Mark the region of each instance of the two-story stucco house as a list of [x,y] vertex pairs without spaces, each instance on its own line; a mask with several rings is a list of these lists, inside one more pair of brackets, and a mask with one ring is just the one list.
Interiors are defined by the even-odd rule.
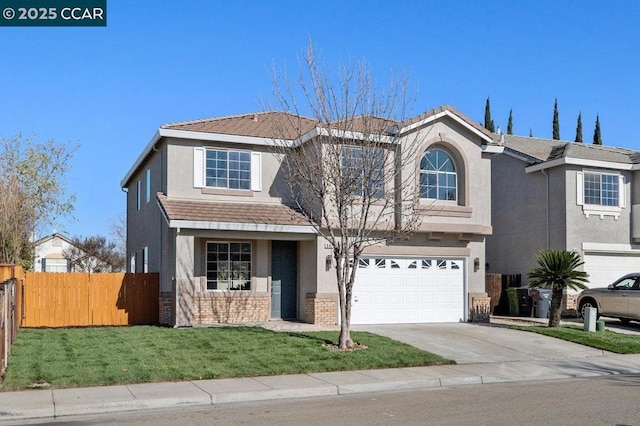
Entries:
[[[273,140],[283,135],[274,133],[274,124],[281,123],[287,114],[279,112],[265,112],[161,125],[120,184],[127,191],[128,269],[132,272],[160,272],[161,293],[161,323],[178,326],[232,322],[266,321],[272,319],[296,319],[313,323],[336,323],[338,319],[337,285],[329,247],[297,211],[293,210]],[[449,106],[426,112],[397,125],[400,144],[419,144],[413,166],[418,177],[412,190],[423,196],[426,207],[418,230],[407,240],[368,247],[360,264],[354,289],[352,324],[375,323],[465,321],[469,318],[473,295],[485,295],[485,238],[491,234],[491,156],[503,149],[494,142],[494,135]],[[304,137],[291,130],[292,143],[321,143],[322,123],[301,117]],[[424,159],[439,158],[436,163]]]
[[527,273],[535,264],[535,257],[539,250],[546,248],[564,249],[580,253],[584,262],[583,268],[590,276],[590,287],[604,287],[624,274],[640,271],[640,173],[640,153],[632,150],[587,144],[507,135],[500,135],[497,139],[504,148],[504,154],[492,158],[492,221],[494,232],[487,240],[487,254],[488,272],[507,274],[522,274],[524,285]]

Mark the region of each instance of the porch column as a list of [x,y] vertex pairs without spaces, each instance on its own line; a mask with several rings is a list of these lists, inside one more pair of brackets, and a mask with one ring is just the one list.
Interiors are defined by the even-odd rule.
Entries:
[[190,326],[194,325],[194,300],[197,284],[200,279],[195,277],[195,249],[193,236],[178,234],[176,237],[176,274],[175,278],[177,295],[176,300],[176,326]]

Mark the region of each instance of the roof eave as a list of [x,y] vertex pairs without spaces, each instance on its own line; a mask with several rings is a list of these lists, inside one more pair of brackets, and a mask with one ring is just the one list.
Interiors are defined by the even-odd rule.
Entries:
[[484,133],[468,123],[465,119],[462,118],[457,114],[453,112],[448,109],[444,109],[443,111],[436,113],[408,126],[402,128],[399,133],[402,134],[409,132],[424,125],[437,120],[443,117],[449,117],[463,126],[478,136],[479,136],[488,143],[493,143],[494,138]]
[[161,138],[160,130],[156,132],[134,163],[125,176],[121,181],[120,186],[124,189],[127,185],[134,174],[141,165],[145,160],[150,153]]
[[588,167],[603,168],[626,171],[627,170],[639,170],[640,165],[636,164],[632,164],[615,162],[596,160],[592,160],[569,157],[564,157],[557,159],[529,166],[525,168],[526,173],[530,173],[564,165],[576,165]]

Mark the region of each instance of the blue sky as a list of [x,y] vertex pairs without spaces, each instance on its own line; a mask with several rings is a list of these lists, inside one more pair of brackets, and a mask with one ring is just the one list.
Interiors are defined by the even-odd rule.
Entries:
[[125,195],[118,184],[159,126],[164,123],[262,110],[260,98],[270,99],[271,85],[268,68],[274,63],[295,72],[297,58],[311,36],[326,64],[335,69],[340,61],[367,59],[377,80],[384,83],[393,69],[408,70],[417,89],[414,113],[449,103],[473,119],[483,122],[485,99],[490,95],[494,122],[505,130],[510,107],[514,113],[514,134],[551,138],[554,98],[559,100],[561,139],[574,140],[577,114],[582,111],[584,140],[591,142],[596,114],[600,115],[604,145],[640,149],[640,139],[632,126],[640,116],[640,25],[640,2],[636,1],[428,1],[288,1],[108,0],[108,27],[76,28],[0,27],[4,53],[0,76],[0,137],[7,138],[15,134],[34,135],[39,139],[82,144],[74,156],[66,187],[77,196],[74,221],[65,221],[54,228],[70,235],[109,235],[108,221],[125,210]]

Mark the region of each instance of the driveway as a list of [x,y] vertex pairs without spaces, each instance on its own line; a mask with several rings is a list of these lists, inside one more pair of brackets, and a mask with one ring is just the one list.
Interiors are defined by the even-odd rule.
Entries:
[[371,332],[397,340],[455,361],[460,364],[475,363],[484,363],[581,358],[606,355],[608,352],[537,334],[515,330],[500,325],[489,324],[447,323],[445,324],[408,324],[351,326],[353,330]]

